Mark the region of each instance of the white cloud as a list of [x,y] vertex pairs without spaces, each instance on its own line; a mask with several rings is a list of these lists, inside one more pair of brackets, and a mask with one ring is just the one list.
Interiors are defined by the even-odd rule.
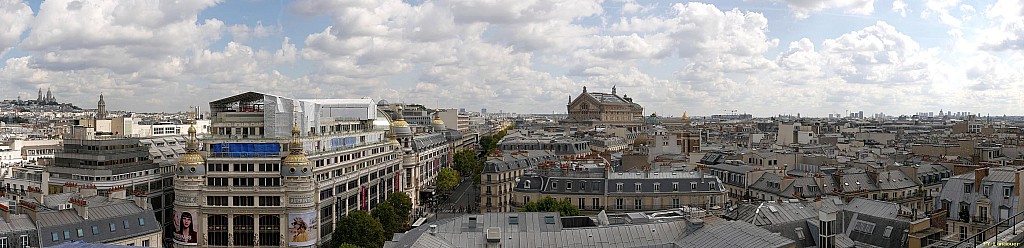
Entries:
[[0,24],[0,57],[3,57],[3,55],[18,43],[23,32],[27,30],[33,17],[33,13],[30,7],[25,3],[19,0],[0,0]]
[[995,4],[991,5],[986,9],[985,16],[998,25],[985,28],[978,32],[980,48],[987,50],[1024,50],[1024,3],[1013,0],[999,0]]
[[271,36],[276,34],[280,32],[279,27],[273,26],[264,26],[259,20],[255,26],[250,28],[247,24],[236,24],[231,26],[227,28],[228,32],[232,35],[233,41],[245,43],[252,38],[262,38]]
[[784,1],[789,7],[796,18],[803,19],[808,18],[812,13],[834,8],[844,9],[844,13],[862,15],[870,15],[874,12],[873,0],[774,0],[777,1]]
[[835,39],[828,39],[823,42],[823,51],[832,70],[851,83],[884,84],[896,84],[923,83],[929,81],[928,63],[932,58],[928,54],[921,51],[918,43],[908,36],[899,32],[892,26],[887,23],[881,21],[872,26],[845,34]]
[[907,16],[907,7],[908,5],[902,0],[894,0],[892,3],[892,11],[898,13],[900,16],[905,17]]

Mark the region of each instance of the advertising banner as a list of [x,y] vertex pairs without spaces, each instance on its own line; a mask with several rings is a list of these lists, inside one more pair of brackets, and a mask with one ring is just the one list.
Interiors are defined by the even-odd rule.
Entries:
[[198,239],[194,219],[197,215],[193,212],[175,210],[174,213],[173,223],[174,227],[173,241],[178,244],[183,245],[197,245],[197,241]]
[[318,220],[316,211],[310,211],[312,212],[300,213],[289,213],[289,234],[287,238],[289,246],[293,247],[312,246],[316,244],[316,240],[318,236]]

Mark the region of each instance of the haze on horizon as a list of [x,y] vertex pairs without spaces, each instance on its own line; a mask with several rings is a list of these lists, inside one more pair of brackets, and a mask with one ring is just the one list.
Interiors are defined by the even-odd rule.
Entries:
[[946,111],[966,111],[987,115],[1024,115],[1024,51],[1024,3],[1013,0],[981,1],[934,0],[920,1],[829,0],[823,1],[770,0],[729,3],[673,2],[633,0],[585,1],[508,0],[504,1],[447,0],[435,1],[213,1],[209,0],[155,1],[38,1],[0,0],[0,69],[0,99],[35,99],[37,90],[51,88],[57,99],[91,109],[102,91],[109,109],[143,112],[176,112],[248,90],[298,98],[369,98],[421,104],[432,107],[528,113],[564,113],[566,101],[587,86],[589,91],[609,92],[612,85],[645,107],[645,112],[668,116],[725,114],[733,110],[758,116],[785,114],[815,116],[851,112],[899,114]]

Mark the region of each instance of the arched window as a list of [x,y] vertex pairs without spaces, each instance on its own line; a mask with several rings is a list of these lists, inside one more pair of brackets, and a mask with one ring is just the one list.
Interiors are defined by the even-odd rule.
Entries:
[[249,215],[238,215],[233,218],[233,245],[238,246],[254,246],[255,237],[254,234],[255,225],[253,216]]
[[208,237],[209,246],[228,246],[228,218],[224,215],[210,215],[207,220],[208,226]]
[[282,230],[280,230],[280,219],[278,216],[270,215],[264,215],[259,218],[259,241],[261,246],[280,246],[280,233],[282,233]]
[[524,183],[524,187],[527,189],[531,188],[531,182],[530,180],[526,180]]

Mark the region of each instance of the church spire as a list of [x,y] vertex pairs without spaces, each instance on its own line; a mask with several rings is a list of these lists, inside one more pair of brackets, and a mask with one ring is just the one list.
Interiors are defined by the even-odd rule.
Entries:
[[101,92],[99,100],[97,103],[96,119],[106,119],[107,117],[107,112],[105,108],[106,106],[103,95]]
[[616,85],[613,85],[612,89],[611,87],[611,93],[612,95],[616,95]]

